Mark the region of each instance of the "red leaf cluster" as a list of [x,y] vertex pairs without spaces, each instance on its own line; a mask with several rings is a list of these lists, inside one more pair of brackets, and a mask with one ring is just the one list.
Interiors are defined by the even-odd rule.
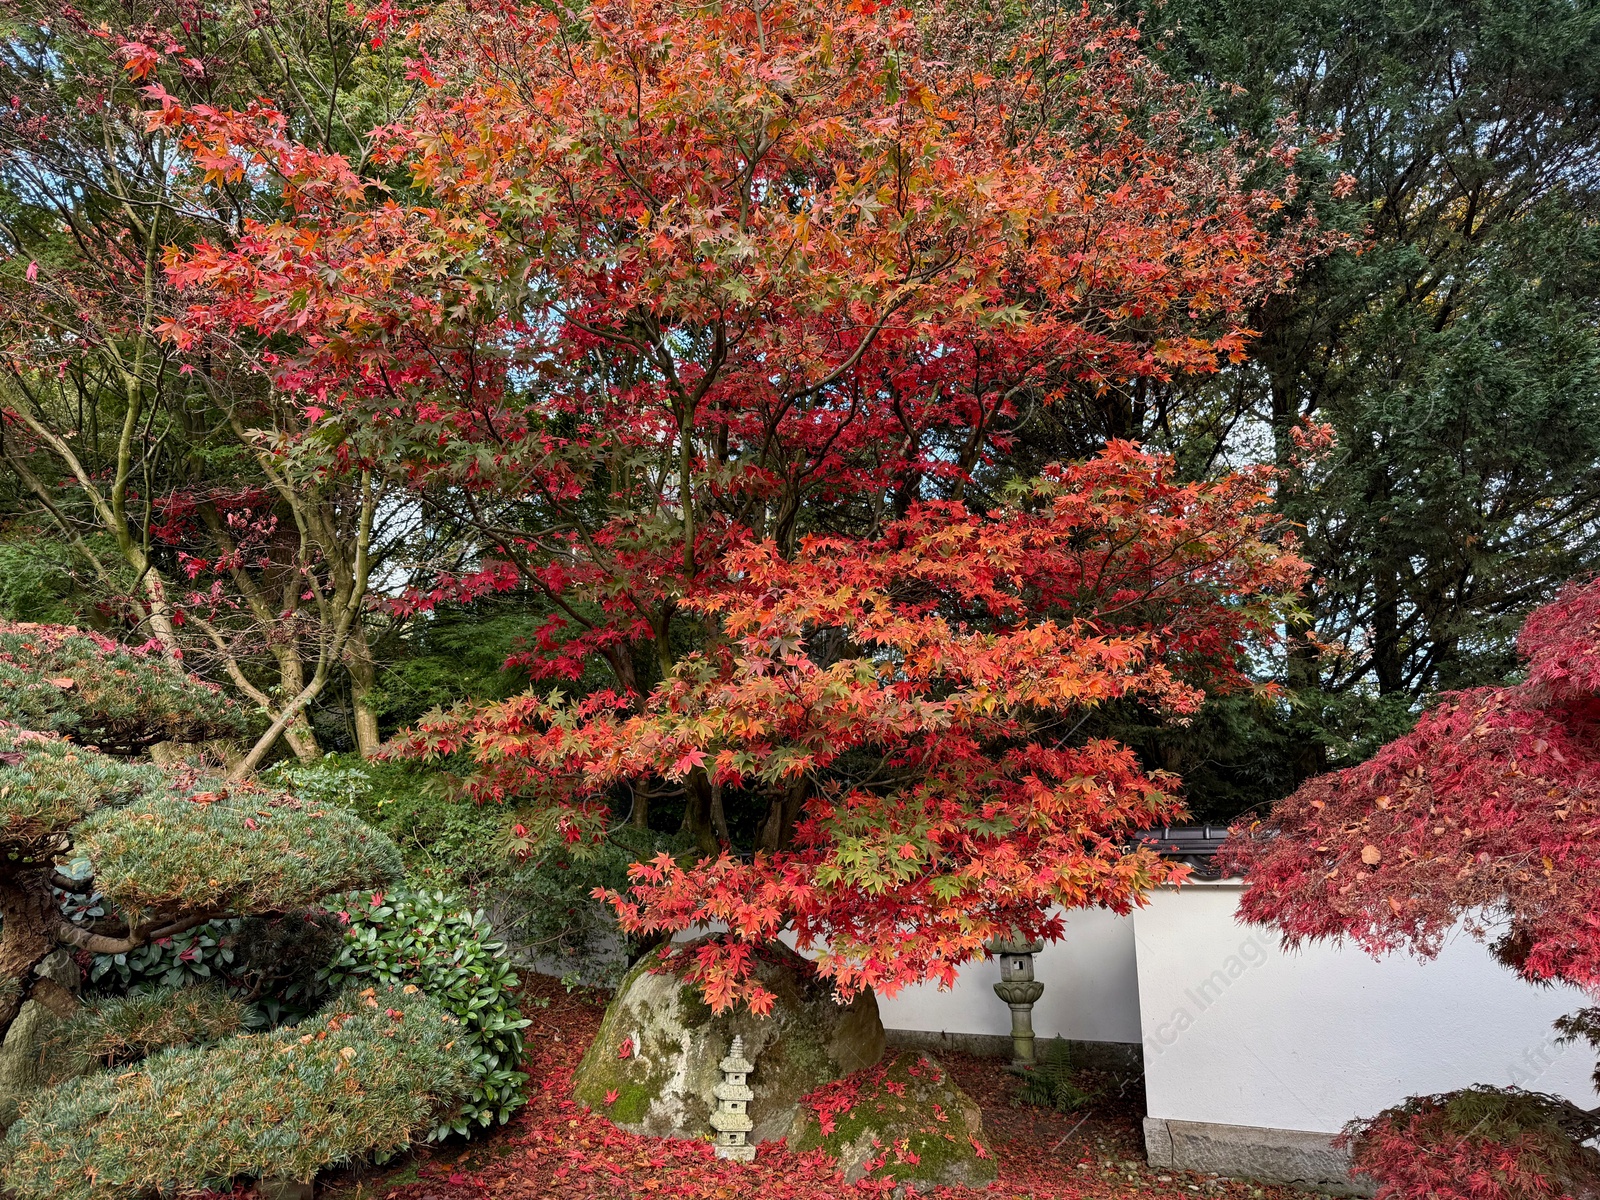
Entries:
[[403,125],[374,131],[376,168],[412,177],[408,198],[293,139],[285,115],[263,103],[241,110],[186,105],[153,88],[151,123],[174,131],[200,166],[222,178],[247,167],[282,190],[283,221],[250,220],[237,242],[169,254],[168,274],[197,301],[165,331],[180,349],[254,330],[291,349],[266,356],[281,387],[391,437],[407,471],[487,498],[522,498],[538,512],[531,531],[496,549],[558,612],[522,666],[572,679],[595,653],[625,673],[628,645],[665,638],[671,607],[729,552],[769,537],[788,549],[805,509],[847,509],[852,524],[959,481],[1004,454],[1025,396],[1046,405],[1072,387],[1121,387],[1129,380],[1211,370],[1243,353],[1247,307],[1320,245],[1313,222],[1269,233],[1284,199],[1246,186],[1258,151],[1198,152],[1189,140],[1190,103],[1139,50],[1135,31],[1081,11],[1021,28],[983,69],[954,31],[921,27],[908,9],[849,0],[792,0],[691,10],[660,0],[600,3],[575,14],[480,1],[417,26],[417,55],[437,84]]
[[1356,1125],[1343,1138],[1353,1146],[1353,1169],[1377,1181],[1376,1200],[1574,1200],[1600,1195],[1600,1157],[1561,1127],[1561,1102],[1534,1094],[1468,1088],[1464,1092],[1415,1098]]
[[[481,798],[530,797],[551,835],[575,841],[599,836],[608,790],[628,781],[705,781],[721,804],[735,799],[795,828],[753,854],[635,864],[628,893],[607,895],[631,933],[723,927],[728,937],[697,944],[689,970],[716,1009],[743,1000],[760,1012],[770,1000],[749,978],[750,948],[790,930],[844,997],[866,987],[889,993],[926,977],[947,981],[992,938],[1012,930],[1053,939],[1062,928],[1051,908],[1100,905],[1124,912],[1148,887],[1180,877],[1183,871],[1127,844],[1138,830],[1176,820],[1182,809],[1172,777],[1142,769],[1129,749],[1106,740],[1075,744],[1062,735],[1082,713],[1111,700],[1135,700],[1182,716],[1198,707],[1204,688],[1239,684],[1238,655],[1245,640],[1269,637],[1281,595],[1298,582],[1302,564],[1269,542],[1263,478],[1181,484],[1169,463],[1120,444],[1098,459],[1055,472],[1028,509],[977,515],[951,503],[920,506],[874,542],[808,538],[791,560],[762,544],[729,556],[726,586],[682,601],[721,630],[711,649],[686,657],[636,712],[623,698],[601,693],[576,702],[530,695],[425,722],[402,750],[429,755],[471,749],[480,769],[472,785]],[[831,643],[846,650],[824,657],[815,647]],[[880,764],[858,776],[851,761]]]
[[1385,747],[1368,763],[1311,780],[1275,808],[1268,821],[1235,830],[1226,854],[1252,884],[1240,903],[1243,917],[1279,927],[1288,941],[1348,936],[1375,954],[1402,947],[1431,956],[1448,930],[1464,919],[1478,934],[1496,937],[1495,951],[1528,980],[1564,980],[1594,992],[1600,986],[1600,581],[1572,585],[1528,618],[1518,645],[1530,663],[1525,683],[1447,694],[1423,715],[1412,732]]

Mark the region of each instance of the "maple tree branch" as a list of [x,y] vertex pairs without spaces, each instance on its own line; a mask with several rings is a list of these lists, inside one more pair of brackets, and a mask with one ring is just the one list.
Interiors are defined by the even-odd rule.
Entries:
[[874,343],[892,315],[910,299],[910,292],[904,292],[901,297],[893,302],[878,318],[863,337],[853,352],[841,363],[820,380],[791,394],[789,398],[790,404],[804,396],[823,390],[852,370]]

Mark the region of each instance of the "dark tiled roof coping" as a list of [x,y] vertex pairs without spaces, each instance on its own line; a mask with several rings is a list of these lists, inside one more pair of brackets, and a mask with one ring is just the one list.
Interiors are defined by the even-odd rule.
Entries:
[[1217,878],[1221,875],[1214,862],[1215,855],[1228,836],[1228,827],[1207,825],[1169,826],[1144,831],[1135,840],[1135,844],[1152,849],[1165,858],[1177,860],[1191,866],[1197,875],[1203,878]]

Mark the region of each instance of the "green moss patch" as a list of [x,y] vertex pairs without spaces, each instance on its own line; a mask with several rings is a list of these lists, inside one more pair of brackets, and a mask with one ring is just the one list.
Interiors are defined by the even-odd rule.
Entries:
[[817,1090],[803,1100],[788,1144],[797,1151],[821,1150],[838,1161],[848,1183],[864,1178],[889,1181],[923,1191],[942,1186],[980,1187],[998,1177],[995,1158],[982,1130],[981,1112],[936,1061],[916,1051],[907,1052]]

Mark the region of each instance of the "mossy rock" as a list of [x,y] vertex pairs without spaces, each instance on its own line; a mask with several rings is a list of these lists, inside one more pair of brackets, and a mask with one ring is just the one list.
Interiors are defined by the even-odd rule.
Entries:
[[[17,1119],[21,1106],[43,1087],[83,1074],[95,1065],[75,1048],[58,1044],[56,1034],[67,1024],[38,1001],[28,999],[21,1007],[0,1045],[0,1127],[7,1127]],[[79,984],[79,971],[65,951],[56,951],[35,968],[35,973],[71,989]]]
[[890,1180],[909,1191],[924,1192],[947,1186],[983,1187],[997,1178],[997,1164],[983,1130],[981,1110],[956,1084],[948,1072],[933,1059],[917,1051],[905,1051],[878,1066],[824,1088],[804,1099],[789,1135],[789,1147],[798,1152],[820,1149],[838,1161],[847,1184],[861,1179]]
[[744,1010],[714,1015],[695,989],[671,968],[662,968],[659,951],[646,956],[625,976],[575,1077],[575,1098],[625,1130],[649,1136],[700,1138],[710,1134],[709,1117],[715,1106],[713,1089],[722,1079],[718,1064],[728,1054],[734,1035],[742,1036],[745,1056],[756,1065],[748,1082],[756,1096],[747,1109],[755,1125],[749,1139],[756,1143],[784,1137],[793,1125],[801,1098],[819,1087],[876,1063],[884,1053],[884,1034],[874,995],[864,991],[848,1005],[837,1004],[829,987],[801,956],[779,943],[760,949],[753,973],[777,999],[769,1016],[756,1016]]
[[9,1029],[0,1052],[0,1126],[8,1126],[17,1119],[21,1105],[55,1077],[69,1077],[83,1073],[93,1065],[70,1050],[54,1050],[53,1035],[63,1021],[37,1001],[29,1000],[24,1003]]

